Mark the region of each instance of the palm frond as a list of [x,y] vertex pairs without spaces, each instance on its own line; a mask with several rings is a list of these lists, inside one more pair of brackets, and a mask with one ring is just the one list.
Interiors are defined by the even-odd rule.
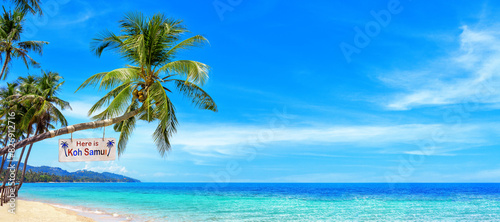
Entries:
[[178,123],[175,113],[175,108],[170,100],[167,95],[160,82],[156,81],[151,87],[151,96],[157,104],[154,109],[154,111],[156,114],[155,118],[159,119],[159,124],[155,131],[153,135],[154,140],[158,150],[163,157],[166,151],[170,150],[170,145],[169,138],[172,134],[176,132],[176,128]]
[[170,56],[172,56],[179,52],[177,50],[188,49],[192,47],[200,47],[204,45],[209,43],[207,39],[204,37],[200,35],[196,35],[196,36],[191,37],[184,40],[180,42],[169,50],[168,51],[166,54]]
[[131,83],[129,80],[121,85],[115,88],[109,92],[103,97],[96,102],[90,109],[88,113],[89,116],[94,114],[94,113],[100,109],[105,105],[106,105],[122,92],[126,87],[130,87]]
[[138,71],[134,68],[120,68],[109,72],[99,73],[92,76],[87,79],[76,91],[77,91],[90,85],[98,86],[99,90],[103,89],[107,89],[111,88],[128,81],[133,81],[139,79]]
[[175,79],[173,79],[174,83],[179,91],[180,92],[185,96],[191,99],[193,104],[197,107],[201,109],[205,109],[210,110],[217,112],[217,106],[213,100],[208,93],[207,93],[198,86],[192,83],[181,80]]
[[[124,112],[128,106],[129,102],[129,100],[131,97],[131,85],[127,84],[113,99],[109,104],[105,110],[93,117],[93,119],[100,120],[116,117]],[[95,104],[93,108],[96,107]]]
[[103,51],[107,49],[109,50],[118,48],[123,45],[123,43],[119,36],[117,36],[113,33],[108,30],[106,30],[98,35],[98,37],[93,39],[91,43],[91,51],[92,51],[99,57],[100,57]]
[[57,123],[58,123],[63,127],[68,125],[67,121],[62,112],[56,107],[52,105],[51,106],[50,114],[51,112],[55,118],[54,117],[54,122]]
[[43,15],[43,12],[41,6],[41,0],[13,0],[14,3],[17,9],[24,13],[29,12],[33,14],[36,14]]
[[177,74],[186,77],[186,81],[192,81],[193,83],[203,85],[208,79],[209,66],[200,62],[188,60],[177,60],[179,61],[174,61],[166,64],[156,72],[167,72],[171,74]]
[[95,85],[93,86],[100,85],[97,83],[100,83],[103,77],[109,73],[107,72],[101,72],[103,73],[98,73],[93,75],[86,80],[79,86],[75,92],[90,85]]
[[18,47],[27,51],[32,51],[37,53],[40,55],[42,55],[43,49],[43,45],[49,44],[48,42],[42,41],[25,41],[17,43]]
[[[115,131],[120,132],[119,141],[117,146],[118,154],[119,156],[124,153],[129,138],[133,131],[135,127],[136,119],[136,117],[132,117],[119,123],[115,125]],[[125,112],[130,112],[135,110],[139,107],[137,102],[133,102],[128,108]]]

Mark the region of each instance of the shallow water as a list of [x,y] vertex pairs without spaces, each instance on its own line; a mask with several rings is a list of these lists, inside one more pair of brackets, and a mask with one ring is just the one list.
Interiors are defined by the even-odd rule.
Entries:
[[292,220],[299,221],[340,221],[344,220],[367,221],[394,220],[433,221],[454,221],[489,220],[500,221],[500,184],[391,184],[380,183],[372,184],[364,183],[334,184],[293,183],[291,184],[277,183],[271,184],[257,183],[209,184],[203,183],[40,183],[24,185],[20,192],[21,198],[74,206],[89,212],[95,211],[104,212],[125,218],[129,217],[137,221],[153,220],[160,221],[286,221]]

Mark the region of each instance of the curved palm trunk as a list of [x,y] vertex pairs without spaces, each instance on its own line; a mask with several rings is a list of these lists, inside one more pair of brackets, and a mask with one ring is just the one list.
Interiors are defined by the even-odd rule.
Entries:
[[[23,157],[26,146],[24,147],[23,148],[21,154],[19,158],[18,163],[16,167],[15,173],[16,177],[19,175],[18,172],[20,164],[21,164],[22,158]],[[24,178],[24,172],[26,168],[26,165],[27,157],[24,163],[22,169],[23,173],[21,179],[20,178],[21,182],[19,183],[22,183],[22,181]],[[31,144],[29,149],[28,151],[28,155],[30,154],[31,148],[33,144]],[[20,185],[16,190],[16,196],[18,196],[18,192]]]
[[[7,154],[3,154],[5,155],[2,155],[2,164],[0,168],[0,175],[3,171],[3,166],[6,160],[7,156]],[[3,188],[0,188],[0,206],[3,206]],[[7,174],[5,174],[5,177],[7,177]]]
[[[2,156],[2,164],[0,166],[0,176],[3,171],[4,165],[4,164],[6,160],[7,156],[6,154],[0,156]],[[2,145],[6,146],[8,143],[8,137],[6,137],[4,141],[4,144]]]
[[[0,206],[2,206],[4,205],[2,204],[7,202],[7,197],[9,194],[9,189],[5,189],[7,188],[7,181],[9,177],[9,167],[11,167],[14,156],[11,156],[10,160],[6,169],[5,170],[6,173],[2,182],[2,184],[0,188],[0,192],[1,202]],[[7,152],[5,155],[6,159],[9,154]],[[15,185],[15,180],[13,182]]]
[[[0,190],[1,190],[5,189],[8,176],[8,171],[7,169],[11,166],[14,157],[12,157],[9,162],[8,166],[6,170],[6,175],[4,179],[0,188]],[[22,150],[21,157],[19,159],[18,163],[16,167],[15,173],[17,176],[17,171],[19,167],[20,164],[19,164],[23,155],[25,149],[25,145]],[[0,171],[1,173],[3,169],[3,165],[5,161],[2,161],[2,168],[1,166]],[[5,160],[7,158],[8,154],[7,152],[4,156],[5,156]],[[28,132],[27,136],[28,138],[30,134]],[[15,184],[15,181],[14,182]]]
[[[11,156],[10,160],[6,169],[6,174],[3,180],[2,185],[0,188],[0,190],[2,190],[2,196],[5,200],[6,193],[5,195],[7,189],[5,189],[7,184],[7,179],[8,179],[10,174],[9,173],[9,169],[11,166],[14,159],[14,156]],[[8,153],[6,153],[5,156],[8,156]],[[13,182],[15,185],[15,180]]]
[[3,171],[3,166],[5,163],[5,162],[7,155],[2,155],[2,162],[0,166],[0,175]]
[[19,185],[17,186],[15,190],[16,195],[17,197],[18,192],[22,185],[24,181],[25,174],[27,167],[26,168],[28,160],[28,159],[30,155],[31,150],[33,146],[33,144],[30,144],[30,146],[27,153],[24,163],[23,170],[20,181]]
[[3,171],[3,167],[5,163],[7,156],[7,154],[3,154],[5,155],[2,155],[2,162],[0,166],[0,175]]
[[[4,164],[5,164],[8,154],[4,154],[3,156],[2,154],[2,162],[0,166],[0,176],[3,172]],[[3,198],[4,200],[3,191],[4,190],[3,187],[4,183],[2,183],[2,186],[0,188],[0,206],[3,206],[3,201],[4,203]],[[7,146],[8,142],[7,136],[4,143],[5,146],[6,144]],[[6,178],[7,176],[7,170],[5,176]]]
[[[18,192],[24,180],[24,177],[27,166],[27,162],[30,154],[30,152],[33,146],[33,144],[30,144],[23,166],[23,171],[22,175],[20,179],[20,182],[18,186],[17,185],[16,187],[14,182],[12,187],[15,188],[15,194],[16,198],[18,196]],[[18,174],[18,170],[24,153],[26,146],[22,148],[22,150],[18,163],[18,164],[16,167],[15,175],[17,176]],[[37,127],[35,131],[35,135],[36,135],[40,132],[38,124]],[[29,132],[28,134],[28,139],[29,137]]]
[[0,79],[5,79],[5,75],[4,77],[5,71],[10,60],[10,52],[8,51],[7,50],[4,63],[2,67],[2,69],[0,75]]
[[[17,163],[16,169],[15,171],[16,176],[21,162],[22,160],[23,154],[24,156],[25,148],[27,147],[23,147],[21,153],[21,154]],[[23,166],[24,168],[24,165]]]
[[[109,126],[120,122],[130,118],[136,115],[141,111],[138,109],[127,113],[121,116],[109,119],[90,122],[77,124],[61,128],[62,129],[53,130],[30,137],[18,142],[13,145],[16,150],[28,145],[50,138],[78,131],[103,127]],[[4,155],[9,151],[7,146],[0,150],[0,155]]]
[[[19,158],[18,163],[16,167],[15,174],[17,175],[18,170],[23,156],[25,151],[26,146],[24,147],[23,148],[21,152],[21,154]],[[29,131],[26,138],[29,138],[30,137],[30,133]]]

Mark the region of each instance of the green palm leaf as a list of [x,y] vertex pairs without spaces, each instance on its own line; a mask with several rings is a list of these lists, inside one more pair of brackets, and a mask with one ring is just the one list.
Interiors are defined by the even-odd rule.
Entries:
[[207,93],[195,84],[181,80],[175,79],[173,79],[177,89],[184,95],[189,98],[192,99],[192,103],[197,107],[201,109],[205,109],[210,110],[217,112],[217,107],[215,103],[208,93]]
[[[119,123],[115,125],[115,131],[120,132],[119,141],[117,147],[118,152],[119,156],[125,151],[127,143],[135,127],[136,119],[136,117],[132,117]],[[134,102],[128,107],[127,112],[135,111],[138,107],[138,103]]]
[[206,82],[208,78],[209,66],[205,64],[199,62],[188,60],[180,60],[172,62],[166,64],[156,72],[167,72],[171,74],[175,74],[187,77],[186,78],[186,81],[192,81],[193,83],[202,85]]
[[[105,110],[99,114],[93,117],[93,119],[100,120],[102,120],[115,117],[122,114],[126,109],[127,108],[130,101],[129,100],[131,96],[131,86],[132,85],[128,84],[120,90],[120,91],[113,99]],[[94,107],[95,109],[97,104],[92,107],[91,111],[95,111]]]

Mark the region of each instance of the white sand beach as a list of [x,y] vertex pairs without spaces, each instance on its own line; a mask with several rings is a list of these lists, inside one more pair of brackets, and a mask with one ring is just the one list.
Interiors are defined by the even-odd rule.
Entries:
[[21,200],[17,200],[16,205],[16,215],[8,212],[10,206],[6,205],[0,207],[0,215],[1,221],[24,222],[94,222],[95,220],[82,216],[78,215],[77,212],[66,209],[56,207],[49,204],[38,202]]

